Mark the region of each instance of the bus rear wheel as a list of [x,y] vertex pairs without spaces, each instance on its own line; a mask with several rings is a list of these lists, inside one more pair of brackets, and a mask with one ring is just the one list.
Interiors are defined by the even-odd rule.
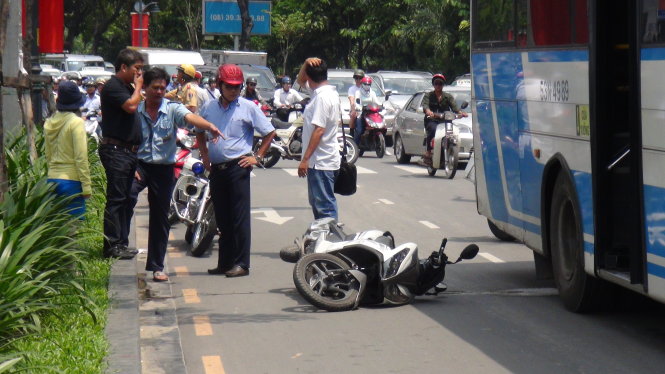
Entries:
[[572,181],[565,172],[561,172],[558,176],[555,183],[552,197],[549,226],[550,230],[550,246],[554,279],[565,307],[570,311],[582,313],[594,310],[597,305],[596,288],[597,281],[584,271],[584,250],[583,233],[581,227],[581,215]]

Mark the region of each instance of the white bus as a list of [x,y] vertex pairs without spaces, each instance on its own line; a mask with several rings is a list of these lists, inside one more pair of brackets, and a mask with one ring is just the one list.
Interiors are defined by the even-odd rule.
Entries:
[[505,240],[517,239],[533,249],[537,273],[542,276],[553,276],[565,306],[574,312],[593,309],[602,288],[611,282],[665,303],[665,74],[665,1],[651,0],[471,0],[471,41],[472,99],[477,205],[479,213],[486,216],[494,235]]

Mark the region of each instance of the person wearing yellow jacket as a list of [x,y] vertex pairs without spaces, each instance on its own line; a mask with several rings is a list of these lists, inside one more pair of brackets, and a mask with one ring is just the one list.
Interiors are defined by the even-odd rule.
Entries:
[[85,98],[74,82],[67,81],[60,83],[58,90],[58,97],[56,103],[57,112],[45,121],[44,127],[46,160],[48,167],[48,181],[56,184],[56,194],[63,196],[74,196],[68,207],[68,212],[73,215],[82,218],[85,211],[85,199],[90,197],[92,192],[87,149],[87,137],[83,120],[80,115],[80,107],[85,103]]

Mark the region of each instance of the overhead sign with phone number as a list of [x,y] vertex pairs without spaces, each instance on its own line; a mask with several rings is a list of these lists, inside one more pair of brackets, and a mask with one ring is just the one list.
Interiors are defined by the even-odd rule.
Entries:
[[[233,0],[204,0],[203,5],[203,35],[241,35],[242,22],[237,1]],[[272,2],[270,1],[249,1],[249,13],[253,20],[254,25],[251,31],[251,35],[271,35],[271,19],[270,15]]]

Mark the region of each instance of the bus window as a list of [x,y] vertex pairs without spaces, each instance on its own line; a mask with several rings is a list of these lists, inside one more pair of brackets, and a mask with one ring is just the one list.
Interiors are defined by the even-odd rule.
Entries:
[[665,2],[658,0],[643,0],[642,11],[642,20],[641,24],[642,26],[642,40],[645,44],[658,43],[665,43]]
[[570,44],[572,39],[570,22],[571,20],[569,0],[532,0],[530,3],[530,12],[531,28],[533,36],[533,41],[535,46],[561,45]]
[[474,13],[474,39],[475,43],[482,47],[511,46],[515,44],[514,0],[480,0],[476,2],[476,6]]

